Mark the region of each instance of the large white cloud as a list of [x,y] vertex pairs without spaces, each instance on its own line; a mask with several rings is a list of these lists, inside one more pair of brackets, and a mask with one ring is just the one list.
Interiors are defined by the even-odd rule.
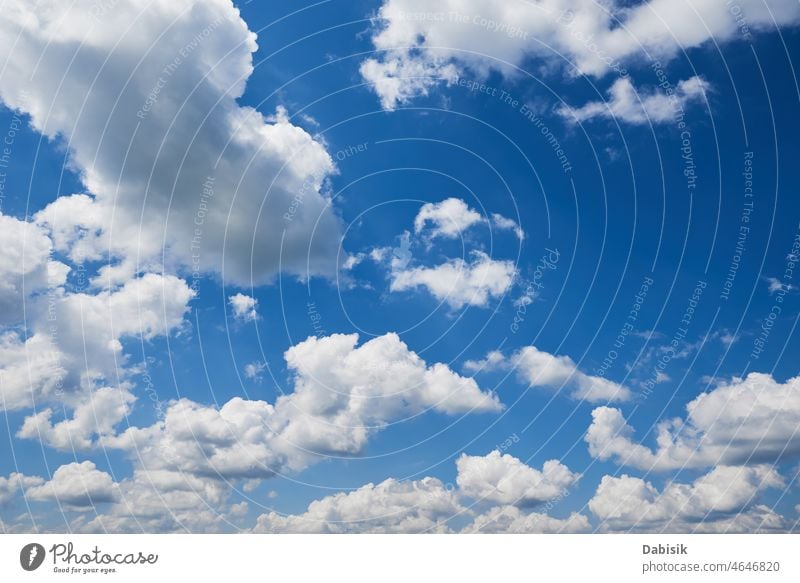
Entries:
[[[214,532],[222,530],[240,517],[242,510],[246,510],[246,503],[229,503],[230,487],[222,482],[169,471],[149,471],[136,470],[130,478],[115,482],[109,473],[99,470],[92,461],[66,463],[55,470],[50,481],[41,477],[12,473],[8,478],[0,477],[0,506],[24,495],[27,502],[36,505],[30,507],[33,514],[38,515],[42,507],[50,508],[49,504],[55,503],[71,512],[69,523],[65,525],[70,531],[91,533],[158,532]],[[35,528],[18,517],[15,523],[7,524],[0,522],[5,528],[27,533]],[[52,521],[38,517],[38,530],[60,528]]]
[[145,471],[139,468],[135,470],[133,476],[119,483],[117,501],[102,512],[78,521],[74,530],[91,533],[102,532],[124,533],[151,532],[217,532],[230,525],[232,506],[229,502],[230,487],[222,482],[185,473],[162,470]]
[[[530,511],[520,507],[502,504],[490,506],[501,499],[486,497],[480,504],[482,513],[475,513],[464,501],[474,499],[475,465],[485,459],[490,465],[499,458],[496,452],[483,457],[471,455],[466,465],[459,462],[457,488],[432,477],[403,481],[391,478],[377,484],[371,483],[347,492],[340,492],[311,502],[305,512],[293,516],[271,511],[259,516],[253,530],[259,532],[315,533],[398,532],[410,533],[463,531],[468,532],[579,532],[590,530],[586,516],[575,513],[564,519],[551,517],[542,511]],[[87,521],[78,519],[75,529],[87,532],[160,532],[169,531],[214,532],[241,523],[241,505],[230,502],[231,487],[224,482],[210,477],[178,470],[137,468],[133,477],[122,481],[115,488],[115,504]],[[543,475],[511,457],[515,464],[512,470],[520,473],[528,491],[535,486]],[[545,465],[544,474],[555,473],[560,477],[545,478],[572,485],[577,475],[554,462]],[[225,437],[201,426],[194,418],[184,430],[195,431],[199,439],[222,441]],[[542,502],[561,499],[564,491],[540,487],[535,496]],[[164,444],[166,455],[181,455],[176,451],[169,451]]]
[[431,237],[455,238],[463,235],[464,232],[474,225],[479,224],[484,221],[482,215],[467,205],[463,200],[456,198],[449,198],[437,203],[426,203],[420,209],[414,221],[414,230],[418,235],[425,230],[429,231]]
[[793,0],[782,0],[766,3],[762,0],[741,0],[736,6],[744,17],[745,29],[727,3],[696,0],[650,0],[633,5],[619,0],[600,2],[593,0],[546,0],[534,3],[523,0],[492,2],[485,0],[444,0],[433,5],[425,0],[385,0],[380,9],[372,40],[379,54],[364,61],[361,67],[362,77],[371,82],[385,109],[392,109],[429,90],[438,83],[451,84],[467,72],[482,79],[492,69],[514,76],[514,66],[523,66],[528,58],[540,58],[583,73],[600,77],[611,70],[624,71],[627,63],[648,59],[669,59],[681,51],[712,41],[719,42],[799,22],[800,6]]
[[24,319],[26,299],[49,290],[55,290],[64,284],[69,270],[68,266],[51,258],[53,246],[47,233],[32,223],[16,219],[0,213],[0,288],[0,324],[16,324]]
[[255,321],[259,318],[257,309],[258,301],[254,298],[245,294],[239,293],[229,296],[228,301],[233,313],[234,319],[242,322]]
[[482,391],[473,379],[461,377],[441,363],[428,365],[393,334],[375,338],[357,347],[358,334],[309,339],[290,348],[285,354],[286,362],[294,377],[294,391],[278,398],[274,405],[263,401],[234,398],[218,409],[183,399],[167,408],[164,420],[145,428],[130,427],[121,434],[102,440],[105,445],[143,453],[144,470],[173,470],[203,476],[230,478],[266,478],[278,472],[299,470],[327,455],[356,455],[363,451],[370,437],[385,425],[431,410],[447,414],[500,411],[502,407],[495,395]]
[[76,462],[60,466],[53,474],[52,479],[42,484],[31,487],[26,490],[26,495],[33,500],[53,500],[66,505],[79,507],[94,506],[98,504],[114,501],[117,497],[117,487],[112,478],[108,473],[98,470],[93,462],[85,461],[80,463]]
[[784,487],[784,481],[770,466],[761,465],[750,467],[719,466],[690,484],[669,483],[661,492],[644,479],[623,475],[619,477],[604,476],[594,496],[589,503],[589,508],[601,521],[600,528],[604,530],[686,532],[749,532],[785,528],[782,518],[767,507],[757,503],[757,495],[769,488]]
[[7,477],[0,476],[0,506],[5,505],[26,489],[43,484],[45,480],[37,476],[27,476],[18,472],[13,472]]
[[538,349],[534,346],[526,346],[508,357],[497,351],[489,353],[486,358],[478,361],[467,361],[464,366],[467,370],[475,372],[498,370],[515,370],[518,378],[529,385],[554,389],[570,388],[572,398],[583,399],[591,402],[606,401],[625,401],[631,398],[630,390],[622,385],[601,377],[589,375],[579,370],[575,362],[567,355],[557,356]]
[[116,426],[130,413],[135,398],[127,385],[120,388],[103,387],[87,393],[85,399],[77,404],[72,413],[72,417],[61,420],[54,423],[52,419],[54,414],[53,409],[48,407],[26,418],[16,435],[21,438],[36,439],[52,447],[67,451],[72,451],[91,448],[96,440],[113,434]]
[[468,306],[486,307],[490,300],[502,297],[512,286],[518,273],[513,262],[506,260],[497,260],[480,251],[474,251],[470,261],[459,258],[449,260],[444,263],[431,267],[409,267],[393,270],[391,274],[390,291],[397,292],[411,290],[420,287],[424,288],[439,301],[444,302],[454,309],[459,309]]
[[84,401],[86,392],[107,382],[117,382],[130,374],[124,367],[128,360],[123,351],[122,340],[133,338],[148,340],[171,333],[182,326],[189,301],[196,295],[183,280],[173,276],[146,274],[126,282],[121,288],[94,293],[67,293],[62,289],[37,299],[33,307],[28,325],[31,332],[26,340],[14,331],[5,332],[0,339],[0,394],[5,409],[19,409],[41,404],[56,397],[63,403],[74,407]]
[[465,510],[458,501],[458,497],[439,480],[434,478],[425,478],[420,480],[405,482],[389,479],[376,485],[368,484],[348,493],[340,493],[312,502],[304,514],[287,516],[272,512],[260,515],[254,530],[258,532],[279,533],[345,533],[349,532],[404,533],[449,532],[448,520]]
[[[502,298],[512,287],[517,279],[518,271],[513,261],[495,259],[479,248],[471,251],[468,259],[463,257],[452,258],[434,265],[421,265],[413,261],[411,233],[405,230],[400,237],[400,246],[393,249],[386,247],[373,249],[350,257],[347,265],[350,269],[367,257],[389,269],[390,292],[402,292],[423,288],[439,301],[454,309],[460,309],[466,306],[487,307],[492,299]],[[420,236],[430,249],[434,239],[452,239],[465,236],[470,229],[480,225],[484,225],[501,230],[512,230],[521,241],[525,237],[524,232],[517,222],[494,212],[489,219],[460,199],[451,197],[435,203],[425,203],[419,210],[414,221],[414,233]]]
[[709,467],[719,464],[757,464],[796,458],[800,452],[800,378],[792,378],[781,384],[768,374],[752,373],[744,379],[735,379],[699,396],[687,405],[687,418],[666,420],[659,424],[656,431],[657,448],[653,450],[633,440],[633,428],[626,422],[619,409],[600,407],[592,411],[593,421],[585,437],[592,455],[600,460],[613,458],[620,464],[645,469],[665,470],[685,467],[698,468]]
[[48,400],[62,393],[63,379],[69,374],[59,348],[50,336],[43,334],[36,334],[24,340],[17,332],[9,331],[0,335],[0,405],[5,411],[28,408],[37,403]]
[[494,451],[486,456],[469,456],[463,453],[457,461],[458,476],[457,482],[461,492],[465,495],[481,501],[490,501],[507,505],[532,506],[561,496],[580,476],[555,459],[545,462],[541,471],[534,469],[513,456]]
[[102,272],[97,284],[117,284],[161,262],[163,249],[169,269],[181,265],[187,269],[222,273],[227,280],[243,283],[268,281],[281,265],[288,273],[334,273],[341,228],[322,190],[325,179],[336,170],[324,146],[301,128],[289,122],[284,109],[268,120],[252,108],[237,105],[252,68],[252,54],[256,49],[255,34],[249,31],[230,0],[161,0],[144,4],[131,0],[118,0],[108,11],[92,0],[30,2],[15,0],[5,3],[0,30],[0,52],[8,56],[0,76],[0,99],[11,108],[30,114],[33,127],[49,137],[60,137],[68,146],[70,159],[91,196],[62,197],[36,216],[38,221],[57,233],[57,247],[75,260],[111,258],[116,264]]
[[122,341],[133,338],[145,341],[180,330],[189,302],[195,294],[183,280],[173,276],[146,274],[130,280],[120,287],[101,291],[69,293],[62,287],[50,287],[46,295],[27,292],[28,316],[26,324],[27,339],[20,332],[8,330],[0,335],[0,405],[5,410],[34,409],[16,433],[18,437],[37,440],[52,447],[68,451],[91,448],[98,439],[115,434],[116,426],[129,414],[135,399],[132,379],[139,368],[129,365],[129,356],[124,352]]
[[564,533],[578,533],[590,531],[591,527],[587,517],[578,513],[572,513],[567,518],[561,519],[537,512],[531,512],[527,513],[515,506],[497,506],[478,516],[462,531],[469,533],[547,534]]
[[[390,478],[376,485],[368,484],[350,492],[341,492],[312,502],[305,513],[285,516],[272,511],[258,517],[256,532],[399,532],[410,533],[463,531],[468,532],[525,532],[529,533],[580,532],[590,529],[586,516],[574,513],[566,519],[558,519],[541,512],[532,512],[518,507],[556,499],[563,496],[564,489],[573,484],[579,476],[555,460],[547,461],[541,473],[513,457],[495,451],[485,456],[463,456],[457,460],[457,487],[443,484],[440,480],[431,477],[410,481],[400,481]],[[463,502],[465,498],[480,499],[480,506],[497,503],[478,515]]]

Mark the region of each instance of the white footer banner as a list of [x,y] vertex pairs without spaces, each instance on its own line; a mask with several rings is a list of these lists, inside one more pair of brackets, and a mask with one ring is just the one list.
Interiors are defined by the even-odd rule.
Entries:
[[747,581],[768,582],[800,581],[800,537],[794,535],[361,535],[0,535],[0,582],[49,581],[166,581],[173,577],[181,581],[242,581],[246,580],[283,581],[367,582],[444,581],[612,581],[619,583],[630,581]]

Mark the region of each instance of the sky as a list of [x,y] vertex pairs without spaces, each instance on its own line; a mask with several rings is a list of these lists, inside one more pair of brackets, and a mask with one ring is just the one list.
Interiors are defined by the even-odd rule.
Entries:
[[800,519],[800,340],[796,331],[800,304],[799,89],[793,57],[800,54],[800,5],[794,0],[673,1],[479,0],[262,1],[6,0],[0,28],[0,402],[0,524],[3,532],[792,532]]

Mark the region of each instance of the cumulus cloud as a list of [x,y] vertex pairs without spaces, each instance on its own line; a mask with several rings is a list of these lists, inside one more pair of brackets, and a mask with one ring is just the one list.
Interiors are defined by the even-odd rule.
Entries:
[[179,471],[199,476],[230,478],[267,478],[278,472],[300,470],[328,455],[356,455],[362,452],[370,437],[385,425],[428,410],[449,414],[499,411],[502,407],[495,395],[482,391],[473,379],[461,377],[440,362],[429,366],[393,334],[375,338],[357,347],[358,334],[309,339],[290,348],[285,355],[288,368],[293,373],[294,391],[278,398],[274,405],[263,401],[233,398],[219,409],[182,399],[169,406],[162,421],[145,428],[130,427],[121,434],[102,440],[104,445],[141,453],[147,470]]
[[625,475],[620,477],[604,476],[594,496],[589,503],[589,508],[601,521],[600,528],[604,530],[621,531],[692,532],[755,532],[785,528],[782,518],[767,507],[756,503],[758,495],[766,489],[784,487],[784,481],[770,466],[761,465],[750,467],[719,466],[690,484],[671,482],[661,491],[642,479]]
[[444,302],[454,309],[459,309],[465,306],[486,307],[490,300],[502,297],[512,287],[517,275],[517,269],[512,261],[493,259],[483,252],[473,251],[471,262],[460,258],[452,259],[433,267],[412,267],[394,270],[391,275],[390,291],[397,292],[423,287],[440,302]]
[[[492,465],[499,454],[493,453],[483,457],[469,456],[466,464],[458,463],[458,488],[431,477],[406,481],[390,478],[378,484],[371,483],[347,492],[340,492],[312,502],[304,513],[287,515],[272,511],[259,516],[252,530],[256,532],[285,533],[409,533],[462,531],[467,532],[580,532],[590,529],[586,516],[574,513],[565,519],[553,518],[542,512],[532,512],[518,506],[504,505],[489,507],[477,516],[463,500],[475,497],[476,484],[476,465],[484,458]],[[230,488],[225,482],[203,475],[175,469],[146,469],[139,467],[134,476],[119,483],[117,500],[111,507],[82,525],[79,530],[87,532],[187,531],[192,532],[211,532],[219,530],[241,518],[240,504],[230,504]],[[554,461],[548,462],[541,473],[512,458],[507,469],[522,474],[513,483],[528,492],[538,487],[535,496],[543,502],[557,499],[564,494],[538,484],[542,479],[572,484],[578,476]],[[194,420],[190,429],[199,433],[205,430]],[[497,502],[500,498],[486,497],[481,505]],[[208,446],[208,431],[201,437]],[[486,476],[484,482],[493,480],[493,476]],[[500,484],[509,483],[507,475]]]
[[34,500],[54,500],[65,505],[80,507],[94,506],[101,503],[114,501],[117,497],[117,487],[112,478],[108,473],[98,470],[93,462],[89,461],[71,463],[60,466],[54,473],[51,480],[41,484],[27,489],[26,495]]
[[661,422],[656,429],[656,447],[655,451],[633,440],[633,430],[618,409],[606,407],[596,408],[592,414],[593,420],[585,437],[591,455],[602,460],[614,458],[620,464],[645,469],[666,470],[686,467],[697,468],[709,467],[719,464],[736,465],[745,464],[750,465],[796,458],[800,452],[800,378],[792,378],[781,384],[768,374],[751,373],[744,379],[735,378],[699,396],[688,404],[686,419],[675,418]]
[[488,224],[497,229],[513,231],[521,241],[524,237],[524,232],[517,222],[498,213],[492,213],[491,218],[488,219],[474,209],[470,208],[462,199],[451,197],[436,203],[426,203],[420,209],[414,220],[414,230],[416,234],[426,236],[431,239],[438,237],[449,239],[460,237],[473,226]]
[[672,121],[679,115],[694,101],[702,102],[710,88],[709,83],[700,77],[696,76],[679,82],[671,94],[655,91],[644,93],[637,92],[629,78],[617,79],[609,90],[609,98],[605,101],[590,102],[578,108],[573,108],[564,106],[558,109],[558,113],[563,117],[577,122],[581,122],[595,118],[609,118],[632,124],[658,124]]
[[580,475],[572,472],[557,460],[550,460],[545,462],[541,471],[534,469],[513,456],[494,451],[486,456],[470,456],[463,454],[457,461],[458,476],[457,483],[462,493],[477,500],[495,502],[506,505],[531,506],[556,498],[577,481]]
[[36,403],[48,400],[62,391],[63,381],[68,372],[59,349],[51,337],[44,334],[35,334],[23,340],[18,333],[10,331],[0,334],[0,404],[5,411],[16,410],[31,407]]
[[[462,456],[457,462],[457,489],[431,477],[410,481],[400,481],[390,478],[376,485],[368,484],[350,492],[341,492],[312,502],[305,513],[297,515],[283,515],[273,512],[261,515],[254,530],[258,532],[322,532],[329,533],[362,532],[398,532],[402,533],[451,532],[457,522],[473,519],[460,529],[464,532],[518,532],[537,533],[560,532],[580,532],[590,529],[586,516],[575,513],[566,519],[553,518],[545,514],[523,510],[518,506],[555,499],[562,494],[563,488],[575,483],[578,476],[555,460],[546,462],[541,472],[526,465],[516,458],[495,451],[485,456]],[[481,498],[483,502],[500,504],[477,516],[461,500],[465,498]]]
[[606,401],[628,401],[632,395],[627,387],[601,377],[589,375],[579,370],[574,361],[566,355],[557,356],[538,349],[534,346],[527,346],[508,357],[497,351],[490,352],[485,359],[477,361],[466,361],[465,369],[475,372],[498,370],[515,370],[519,379],[531,386],[555,389],[570,388],[572,398],[583,399],[591,402]]
[[144,470],[137,467],[132,477],[119,483],[117,500],[102,512],[77,525],[77,530],[88,533],[187,532],[199,533],[219,531],[232,523],[228,512],[234,509],[229,503],[230,487],[222,482],[175,471],[159,470]]
[[230,0],[161,0],[144,5],[133,0],[116,1],[112,10],[98,11],[94,2],[66,3],[50,0],[34,5],[22,0],[7,3],[0,29],[0,50],[10,57],[0,76],[0,99],[9,107],[29,115],[32,127],[49,138],[60,138],[69,144],[70,162],[79,173],[88,193],[59,198],[36,216],[39,223],[55,232],[56,248],[76,260],[110,260],[95,283],[116,286],[141,271],[153,270],[164,258],[169,269],[181,267],[220,274],[228,281],[244,284],[268,282],[279,269],[302,276],[334,273],[341,229],[323,185],[336,169],[324,146],[302,128],[290,122],[283,108],[270,118],[237,102],[253,69],[252,54],[257,48],[256,40]]
[[426,230],[430,237],[457,238],[472,226],[483,222],[483,216],[468,206],[463,200],[456,198],[449,198],[437,203],[427,203],[422,206],[414,220],[414,227],[415,233],[419,234]]
[[255,321],[258,319],[257,305],[258,301],[253,297],[240,293],[230,296],[228,299],[230,305],[235,319],[242,322]]
[[534,533],[539,534],[578,533],[590,531],[591,527],[587,517],[578,513],[573,513],[564,519],[552,517],[546,514],[534,512],[526,513],[516,506],[498,506],[476,517],[471,524],[466,527],[463,532],[470,533],[502,533],[515,534]]
[[[46,296],[29,295],[26,300],[29,304],[26,339],[14,330],[0,334],[0,404],[6,411],[33,408],[36,412],[25,418],[15,436],[26,439],[35,439],[54,448],[70,451],[92,448],[100,439],[114,434],[116,426],[128,416],[135,400],[132,379],[138,369],[129,365],[129,358],[123,349],[122,341],[133,338],[147,341],[180,329],[194,293],[184,281],[172,276],[145,274],[128,281],[121,287],[74,293],[59,287],[50,289]],[[94,491],[98,500],[104,500],[99,492]],[[60,481],[46,487],[56,489]],[[45,490],[37,490],[38,495],[45,496]]]
[[312,502],[304,514],[284,516],[274,512],[263,514],[258,518],[255,532],[278,533],[403,533],[450,532],[448,520],[464,510],[458,501],[458,497],[438,479],[428,477],[420,480],[406,482],[389,479],[376,485],[368,484],[348,493],[340,493]]
[[173,276],[146,274],[126,282],[121,288],[93,293],[66,293],[61,290],[58,294],[45,298],[32,310],[29,326],[33,333],[24,341],[16,332],[6,332],[0,338],[0,394],[6,410],[25,408],[52,398],[57,394],[69,405],[81,403],[87,392],[107,381],[123,379],[131,373],[123,368],[128,359],[123,352],[122,340],[129,338],[148,340],[180,329],[190,300],[196,295],[183,280]]
[[[486,307],[492,299],[503,297],[514,284],[519,274],[513,261],[494,259],[478,248],[469,253],[469,259],[455,258],[431,266],[415,264],[413,260],[411,233],[404,230],[396,247],[378,247],[356,256],[356,262],[367,258],[388,268],[391,292],[400,292],[423,288],[439,301],[454,309],[460,309],[466,306]],[[493,226],[502,230],[512,230],[521,239],[525,234],[516,222],[495,212],[490,219],[468,206],[466,202],[457,198],[449,198],[435,203],[426,203],[420,209],[414,220],[414,231],[430,248],[434,239],[455,239],[478,225]]]
[[[31,305],[28,337],[24,339],[16,332],[5,332],[0,338],[0,402],[6,410],[35,407],[36,412],[26,418],[17,433],[18,437],[32,439],[61,450],[70,451],[93,448],[100,441],[115,435],[116,426],[128,416],[135,400],[131,378],[140,370],[129,364],[121,341],[134,337],[143,342],[179,329],[194,293],[184,281],[172,276],[146,274],[130,280],[120,287],[68,294],[63,288],[51,289],[45,298],[29,297]],[[110,509],[118,508],[120,485],[115,484],[108,473],[98,470],[91,461],[60,466],[49,481],[36,477],[16,475],[0,485],[0,498],[8,498],[9,484],[26,491],[28,501],[53,501],[77,509],[110,502]],[[138,502],[162,500],[176,495],[145,489],[139,482],[136,491],[142,493]],[[172,514],[161,505],[161,523]],[[195,518],[200,515],[196,505],[186,512]],[[82,517],[70,529],[94,528],[80,524]],[[135,481],[127,480],[121,484],[129,491]]]
[[443,60],[430,57],[426,60],[416,58],[406,51],[397,51],[391,58],[380,60],[371,58],[364,61],[360,66],[360,73],[365,80],[369,82],[380,99],[382,107],[387,110],[393,110],[400,104],[408,103],[412,98],[422,95],[427,95],[430,89],[442,81],[449,85],[458,80],[458,68],[452,64],[446,64]]
[[23,491],[35,486],[39,486],[44,483],[44,479],[36,476],[27,476],[18,472],[13,472],[7,477],[0,476],[0,506],[7,504]]
[[578,73],[600,77],[611,71],[625,73],[627,64],[658,59],[665,62],[682,51],[712,41],[719,43],[765,30],[796,24],[800,18],[800,6],[791,1],[766,4],[761,0],[743,0],[737,4],[748,20],[744,31],[726,3],[683,0],[650,0],[633,5],[619,0],[608,2],[575,2],[571,0],[488,2],[481,0],[449,0],[432,5],[424,0],[385,0],[378,13],[372,41],[379,54],[364,60],[361,66],[362,77],[371,84],[385,109],[393,109],[420,95],[426,95],[436,84],[453,84],[462,76],[487,77],[490,71],[500,71],[513,78],[517,67],[524,67],[526,59],[535,58]]
[[15,324],[22,320],[25,303],[27,297],[58,288],[66,282],[69,267],[61,262],[51,259],[53,247],[50,239],[44,231],[35,225],[0,213],[0,247],[3,251],[0,255],[0,324]]
[[[91,461],[68,463],[57,468],[50,480],[14,473],[7,478],[0,477],[0,505],[25,492],[27,501],[42,504],[55,502],[71,511],[84,512],[71,518],[68,527],[71,531],[88,533],[161,532],[215,532],[231,520],[241,506],[227,503],[230,488],[223,483],[181,474],[177,472],[135,470],[133,476],[116,483],[108,473],[98,470]],[[15,529],[24,532],[31,531],[31,525],[18,524]]]
[[84,401],[80,402],[73,410],[72,417],[53,423],[53,408],[47,408],[27,418],[17,433],[20,438],[36,439],[54,448],[66,451],[72,451],[91,448],[96,440],[113,434],[115,426],[127,417],[135,400],[134,396],[127,386],[123,388],[102,387],[87,394]]
[[123,352],[122,340],[129,338],[147,340],[179,330],[194,293],[184,281],[173,276],[147,274],[129,281],[121,288],[93,293],[65,293],[62,289],[50,296],[39,299],[31,311],[28,325],[31,333],[25,340],[15,331],[4,332],[0,338],[0,402],[6,410],[21,409],[46,402],[57,395],[67,405],[76,405],[83,401],[86,392],[108,381],[123,379],[131,373],[123,368],[128,359]]

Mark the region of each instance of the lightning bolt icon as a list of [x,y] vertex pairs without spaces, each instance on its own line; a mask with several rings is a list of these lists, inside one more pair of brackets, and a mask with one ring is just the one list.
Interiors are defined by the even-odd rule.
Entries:
[[30,567],[33,563],[38,553],[38,548],[35,546],[31,548],[29,556],[29,565]]

